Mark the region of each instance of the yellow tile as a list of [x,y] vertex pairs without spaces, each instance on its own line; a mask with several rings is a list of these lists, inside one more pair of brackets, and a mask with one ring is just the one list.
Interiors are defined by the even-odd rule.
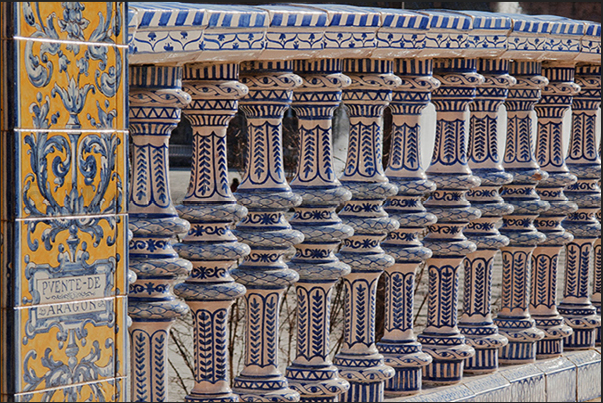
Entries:
[[[19,40],[17,44],[18,50],[19,101],[20,115],[17,127],[25,129],[48,128],[60,130],[66,128],[88,130],[117,128],[115,117],[123,115],[126,110],[117,108],[117,82],[123,87],[121,69],[125,68],[124,64],[116,65],[116,57],[122,57],[115,46],[90,46],[83,44],[62,43],[57,45],[56,54],[44,53],[43,48],[49,46],[47,42],[28,40]],[[39,65],[35,69],[30,61],[32,57],[40,59]],[[110,79],[111,69],[115,69],[115,80]],[[51,62],[54,68],[49,69]],[[42,61],[43,56],[48,61]]]
[[110,2],[72,2],[68,3],[60,2],[37,2],[27,4],[22,2],[18,8],[19,35],[28,38],[33,36],[41,30],[41,36],[48,39],[55,39],[86,42],[100,42],[99,35],[106,33],[109,39],[115,42],[116,36],[114,32],[116,24],[115,15],[116,7]]
[[51,389],[39,392],[19,394],[15,396],[15,401],[42,402],[58,402],[73,401],[82,402],[86,401],[95,402],[99,402],[114,401],[115,395],[115,383],[113,379],[109,381],[87,383],[82,385]]
[[117,241],[123,233],[124,220],[114,216],[101,216],[64,219],[30,220],[19,220],[20,252],[20,282],[16,286],[17,290],[16,305],[34,305],[115,296],[115,275],[117,268]]
[[[34,307],[16,308],[16,316],[20,333],[16,335],[17,345],[16,370],[18,371],[16,388],[18,392],[29,391],[36,391],[87,382],[97,382],[115,377],[115,297],[55,304],[39,305]],[[85,392],[81,392],[84,397],[76,401],[84,401],[89,397]]]
[[17,193],[21,199],[19,203],[21,217],[66,216],[108,214],[118,213],[118,204],[124,205],[126,173],[125,149],[127,140],[124,132],[78,133],[49,132],[33,132],[20,131],[20,144],[19,155],[21,159],[20,167],[21,191]]

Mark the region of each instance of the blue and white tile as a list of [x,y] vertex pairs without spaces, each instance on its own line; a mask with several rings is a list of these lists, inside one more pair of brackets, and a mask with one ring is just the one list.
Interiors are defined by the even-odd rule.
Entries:
[[581,41],[585,31],[585,23],[558,16],[548,15],[531,16],[538,20],[549,23],[551,27],[549,39],[549,50],[545,57],[546,59],[559,61],[562,60],[573,60],[577,57],[581,50]]
[[436,10],[421,10],[420,13],[430,17],[429,31],[426,34],[426,42],[425,47],[420,54],[421,57],[430,58],[435,58],[464,57],[465,53],[469,46],[468,36],[472,26],[472,18],[466,15],[458,14]]
[[510,402],[542,402],[546,401],[546,383],[544,374],[532,363],[527,365],[522,365],[503,367],[497,372],[501,375],[510,383],[511,395]]
[[588,350],[584,351],[566,352],[564,356],[575,365],[577,378],[576,393],[576,401],[587,401],[596,399],[601,397],[601,354],[596,350]]
[[268,12],[270,23],[266,33],[265,48],[258,57],[263,60],[303,59],[314,57],[324,48],[324,34],[328,18],[327,13],[322,10],[275,4],[257,7]]
[[[575,401],[576,395],[576,368],[574,364],[564,357],[560,357],[552,360],[537,361],[535,366],[541,370],[545,377],[546,391],[547,401],[552,402],[571,402]],[[558,386],[563,385],[563,387]]]
[[498,57],[507,50],[507,38],[511,31],[512,27],[512,20],[507,16],[489,12],[471,11],[463,11],[458,14],[469,16],[472,20],[472,28],[468,35],[468,45],[464,57],[476,57],[483,58]]
[[513,28],[509,35],[507,43],[507,51],[502,55],[506,58],[510,58],[518,60],[542,60],[550,49],[550,37],[551,25],[545,21],[539,20],[531,16],[518,14],[499,14],[503,16],[509,17],[512,21]]
[[411,11],[394,9],[376,9],[370,9],[381,13],[381,26],[377,32],[376,37],[376,46],[371,56],[374,58],[404,58],[416,56],[425,48],[426,41],[426,37],[429,27],[430,16]]
[[582,21],[585,25],[585,30],[584,35],[581,40],[581,51],[575,60],[596,64],[601,63],[601,24],[590,21]]
[[511,390],[510,383],[501,375],[497,373],[491,374],[464,378],[463,385],[474,393],[476,402],[511,402]]

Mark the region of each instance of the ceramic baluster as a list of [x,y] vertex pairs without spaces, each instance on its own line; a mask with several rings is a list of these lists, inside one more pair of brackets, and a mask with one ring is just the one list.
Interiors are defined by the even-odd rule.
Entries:
[[171,201],[168,177],[168,143],[171,132],[180,121],[181,109],[191,101],[190,96],[181,90],[183,70],[179,67],[157,66],[131,66],[129,77],[129,128],[133,143],[132,180],[129,201],[129,227],[133,234],[129,248],[129,267],[137,275],[137,280],[130,284],[128,312],[133,322],[129,329],[131,337],[131,381],[132,401],[168,401],[168,331],[176,318],[188,312],[188,306],[172,294],[172,284],[190,273],[192,266],[189,261],[179,258],[169,241],[177,234],[187,233],[191,225],[179,216]]
[[381,119],[385,108],[391,100],[392,89],[400,84],[400,79],[392,74],[393,62],[386,60],[358,59],[345,59],[343,72],[351,78],[352,84],[344,90],[343,99],[348,109],[350,120],[350,130],[346,166],[341,179],[342,185],[352,192],[352,199],[344,204],[339,214],[340,218],[354,229],[354,235],[346,239],[338,257],[352,268],[352,273],[344,277],[345,297],[344,342],[340,353],[335,356],[335,362],[342,377],[350,382],[350,388],[339,400],[347,402],[365,402],[382,401],[384,397],[384,382],[394,375],[394,369],[384,364],[384,357],[379,353],[375,344],[375,324],[376,292],[378,280],[384,269],[394,264],[394,259],[385,253],[379,244],[390,231],[398,229],[398,222],[388,217],[382,206],[385,199],[396,194],[397,188],[388,181],[382,166],[382,144],[383,130]]
[[299,206],[303,198],[293,193],[286,181],[283,163],[282,136],[282,122],[283,114],[292,102],[293,90],[302,84],[302,78],[292,73],[293,61],[252,61],[241,64],[241,80],[249,89],[249,93],[239,101],[240,107],[247,117],[248,147],[246,168],[242,181],[235,194],[237,201],[248,209],[248,214],[237,226],[234,232],[238,239],[250,246],[251,252],[237,268],[231,271],[234,277],[248,289],[245,298],[246,308],[245,319],[246,323],[244,367],[240,375],[234,379],[234,390],[243,401],[298,401],[300,397],[297,392],[289,388],[287,379],[278,371],[279,308],[286,287],[300,279],[296,272],[288,268],[283,259],[283,255],[289,248],[304,241],[302,233],[291,228],[284,215],[291,207]]
[[541,96],[541,88],[548,84],[548,79],[540,75],[541,71],[541,62],[516,61],[511,63],[510,74],[517,79],[517,84],[511,87],[505,103],[507,111],[507,137],[503,162],[504,170],[514,175],[511,184],[503,185],[501,195],[505,201],[514,207],[514,211],[503,218],[503,224],[499,231],[510,239],[509,245],[501,248],[503,265],[502,274],[501,308],[494,322],[499,327],[499,332],[507,338],[509,343],[499,351],[499,364],[514,364],[534,362],[536,354],[536,343],[544,337],[544,332],[538,329],[528,310],[529,275],[531,255],[536,246],[546,239],[545,235],[537,231],[533,224],[538,215],[549,208],[549,203],[541,200],[535,190],[536,184],[542,179],[546,179],[549,175],[541,170],[535,158],[533,149],[531,112]]
[[[601,317],[601,232],[600,232],[593,246],[594,250],[593,287],[593,293],[591,299],[593,305],[597,310],[597,314]],[[601,327],[599,326],[596,330],[595,341],[595,345],[600,348],[601,344]],[[600,208],[596,214],[597,219],[601,224],[601,210]],[[599,159],[601,159],[601,143],[599,146]],[[599,179],[599,187],[601,187],[601,182]]]
[[568,201],[563,192],[563,188],[576,182],[576,177],[570,173],[565,164],[562,146],[562,120],[564,114],[572,104],[572,96],[579,92],[579,86],[574,83],[574,66],[548,66],[542,68],[542,74],[549,80],[549,84],[542,89],[541,98],[535,109],[538,119],[538,131],[535,155],[540,168],[548,174],[548,178],[541,180],[537,185],[536,190],[540,198],[550,203],[550,208],[541,214],[535,221],[535,228],[548,238],[533,250],[530,295],[530,313],[538,328],[544,331],[545,337],[537,343],[537,358],[550,358],[560,356],[563,351],[563,339],[572,334],[572,329],[565,324],[556,307],[557,297],[558,258],[561,251],[574,237],[561,226],[561,222],[569,214],[577,210],[577,204]]
[[177,207],[180,217],[191,222],[191,229],[181,243],[174,246],[180,256],[192,262],[193,268],[191,275],[186,281],[175,286],[175,293],[187,301],[193,316],[195,381],[193,388],[186,397],[186,401],[207,401],[222,402],[239,400],[230,388],[228,361],[228,328],[229,310],[235,299],[245,294],[245,286],[235,283],[229,272],[237,261],[249,253],[249,247],[237,241],[228,226],[246,216],[246,208],[237,204],[229,186],[227,162],[226,133],[228,123],[237,111],[237,99],[247,94],[247,87],[238,82],[239,64],[193,64],[184,66],[184,90],[191,95],[192,101],[183,112],[191,123],[193,131],[193,155],[190,181],[182,205]]
[[474,355],[475,350],[465,343],[465,337],[458,331],[459,267],[464,257],[477,249],[462,233],[468,223],[480,217],[479,211],[472,207],[466,198],[467,191],[479,185],[479,179],[473,176],[468,164],[465,126],[468,107],[476,95],[476,87],[483,84],[484,79],[476,70],[476,59],[435,59],[434,64],[434,77],[441,81],[441,86],[432,92],[432,100],[437,112],[436,136],[431,164],[426,174],[436,185],[436,189],[425,203],[426,209],[437,217],[437,223],[429,226],[429,232],[424,241],[425,246],[432,250],[433,256],[426,262],[429,279],[428,314],[426,329],[417,339],[434,360],[424,370],[423,379],[426,384],[446,384],[459,382],[462,377],[464,361]]
[[513,179],[512,175],[504,171],[498,148],[498,111],[508,95],[508,88],[517,82],[509,73],[509,61],[504,59],[479,59],[478,70],[485,77],[485,83],[477,89],[476,99],[470,105],[471,114],[470,123],[470,137],[468,151],[469,165],[474,175],[480,178],[481,182],[479,187],[469,190],[467,197],[471,204],[481,211],[481,217],[469,224],[464,232],[467,237],[477,245],[477,250],[466,257],[464,261],[464,286],[463,313],[459,323],[461,333],[465,335],[467,344],[476,349],[476,354],[465,362],[465,373],[488,373],[498,370],[498,350],[507,344],[507,339],[498,333],[498,327],[494,325],[491,310],[492,276],[494,258],[500,248],[508,245],[509,239],[499,233],[497,226],[503,216],[510,214],[514,209],[499,196],[501,186],[510,183]]
[[290,222],[293,228],[304,234],[304,242],[296,246],[296,254],[288,266],[299,274],[300,280],[296,283],[297,305],[297,318],[296,357],[286,372],[290,387],[300,393],[301,401],[335,402],[341,394],[349,389],[349,383],[339,377],[339,372],[329,358],[330,346],[330,316],[332,289],[338,279],[350,273],[350,267],[339,261],[334,252],[342,240],[354,234],[352,228],[342,223],[335,211],[338,206],[351,198],[351,193],[340,185],[333,169],[333,153],[331,139],[331,128],[334,111],[341,102],[342,88],[350,84],[351,80],[341,73],[342,63],[340,59],[322,59],[311,61],[296,61],[295,70],[303,79],[303,85],[295,90],[292,104],[299,122],[300,134],[299,160],[296,175],[291,184],[293,191],[303,197],[303,203],[295,209],[295,214]]
[[574,239],[568,243],[566,251],[565,280],[564,297],[558,308],[565,321],[573,330],[573,334],[564,340],[564,349],[569,350],[589,349],[595,346],[597,329],[601,326],[600,312],[593,305],[589,298],[589,276],[592,250],[594,242],[601,233],[601,225],[595,216],[601,205],[601,189],[598,183],[601,176],[601,161],[597,149],[596,126],[596,115],[601,103],[601,66],[588,65],[576,68],[576,81],[582,88],[580,94],[574,96],[572,105],[572,133],[566,163],[571,173],[577,176],[577,182],[567,187],[565,192],[568,198],[579,205],[576,213],[570,213],[563,223],[567,231],[574,235]]
[[416,271],[419,265],[431,256],[431,251],[423,246],[418,237],[423,233],[427,226],[436,223],[436,217],[423,207],[421,200],[425,195],[435,190],[435,184],[427,179],[420,163],[420,143],[421,137],[420,116],[430,99],[430,91],[438,87],[439,83],[432,75],[432,59],[396,59],[394,70],[396,75],[402,79],[402,84],[393,90],[393,97],[390,106],[392,117],[392,135],[389,162],[385,173],[389,180],[398,187],[398,194],[390,198],[384,204],[387,213],[399,221],[400,228],[390,233],[381,246],[395,259],[396,263],[386,269],[384,274],[386,287],[384,336],[377,345],[380,352],[384,355],[386,364],[392,366],[396,372],[394,377],[385,382],[385,396],[400,396],[417,393],[422,389],[422,368],[431,362],[431,356],[423,352],[413,332],[413,314]]

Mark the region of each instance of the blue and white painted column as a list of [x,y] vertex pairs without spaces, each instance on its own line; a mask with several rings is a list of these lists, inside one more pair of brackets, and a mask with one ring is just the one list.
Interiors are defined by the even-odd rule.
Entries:
[[566,198],[562,189],[576,182],[576,177],[566,168],[562,144],[562,117],[572,104],[572,96],[578,93],[580,88],[574,81],[574,64],[551,64],[545,61],[541,73],[549,80],[549,84],[542,89],[540,101],[536,104],[535,109],[538,119],[538,131],[535,150],[535,155],[540,168],[548,174],[548,178],[541,180],[537,185],[536,190],[541,200],[549,202],[550,208],[539,215],[535,222],[535,228],[546,236],[546,240],[538,245],[533,252],[530,295],[530,314],[535,321],[537,327],[544,332],[545,337],[537,343],[537,358],[559,357],[563,351],[563,339],[572,334],[572,329],[565,324],[557,309],[558,258],[561,251],[573,238],[572,234],[565,231],[561,223],[566,216],[576,211],[577,205]]
[[537,231],[533,224],[538,215],[550,207],[549,203],[541,200],[535,190],[536,185],[539,181],[548,177],[547,173],[541,170],[534,156],[531,113],[541,96],[541,88],[548,84],[548,79],[541,75],[542,67],[540,62],[515,61],[510,64],[510,74],[517,80],[517,84],[511,87],[505,104],[507,111],[507,136],[503,164],[505,171],[514,175],[511,184],[503,185],[501,195],[505,201],[515,208],[511,214],[503,216],[503,224],[499,231],[510,240],[509,245],[501,248],[503,266],[501,300],[501,308],[494,322],[499,327],[499,332],[509,340],[508,344],[499,350],[499,364],[516,364],[533,362],[536,357],[536,343],[544,337],[544,332],[537,328],[528,310],[529,272],[532,253],[536,246],[546,239],[545,235]]
[[340,204],[351,199],[352,195],[337,179],[333,167],[332,122],[334,112],[341,102],[343,88],[351,84],[351,80],[341,73],[343,62],[339,59],[321,59],[309,61],[301,60],[295,62],[295,72],[303,78],[303,85],[294,91],[293,107],[299,120],[300,138],[299,160],[296,175],[291,184],[293,191],[303,197],[302,205],[295,208],[295,214],[290,222],[293,228],[304,234],[304,242],[296,246],[296,255],[289,263],[289,268],[296,271],[301,279],[296,283],[297,305],[297,318],[296,357],[286,371],[290,387],[299,393],[302,401],[336,402],[341,394],[349,389],[349,383],[339,377],[339,372],[330,359],[330,323],[331,301],[333,286],[341,277],[350,273],[350,266],[339,261],[334,252],[342,240],[353,234],[353,228],[342,223],[335,211]]
[[509,73],[509,59],[478,59],[478,72],[484,76],[485,80],[484,84],[478,87],[476,97],[470,105],[471,114],[470,123],[470,137],[468,151],[469,165],[474,175],[481,180],[480,186],[468,191],[467,197],[472,206],[481,210],[481,218],[470,222],[463,234],[477,245],[477,250],[466,257],[464,261],[464,288],[463,313],[459,322],[460,331],[466,338],[466,343],[476,349],[476,354],[465,362],[465,373],[487,373],[497,371],[499,349],[507,344],[507,339],[498,333],[498,328],[494,324],[491,311],[492,277],[494,258],[500,248],[508,245],[509,239],[498,231],[497,226],[504,215],[508,215],[513,211],[513,207],[501,198],[499,192],[501,186],[510,183],[513,179],[512,175],[504,171],[499,153],[498,130],[498,112],[508,94],[508,88],[517,82]]
[[231,274],[247,288],[245,318],[246,322],[244,368],[234,382],[234,391],[239,394],[242,401],[299,401],[299,393],[289,388],[287,379],[278,370],[279,330],[279,310],[284,290],[299,279],[297,272],[288,268],[283,259],[283,254],[294,245],[300,244],[304,239],[302,233],[293,229],[286,219],[284,213],[302,203],[302,198],[293,192],[287,183],[283,163],[282,136],[282,117],[292,101],[294,89],[302,85],[302,79],[293,73],[293,61],[251,61],[242,63],[240,80],[248,87],[249,93],[239,101],[240,108],[247,117],[248,142],[247,165],[242,181],[235,194],[237,201],[248,209],[248,214],[233,231],[239,240],[250,246],[251,252]]
[[[601,225],[595,216],[601,205],[601,189],[598,183],[601,177],[601,160],[597,149],[596,126],[596,115],[601,103],[601,66],[585,65],[576,68],[575,81],[583,90],[574,96],[572,104],[572,134],[565,162],[570,172],[577,177],[577,182],[568,186],[566,190],[567,197],[577,204],[578,210],[569,214],[562,224],[575,238],[567,244],[566,255],[564,298],[558,308],[568,325],[573,329],[573,333],[564,340],[564,348],[568,350],[590,349],[595,346],[597,331],[600,331],[601,322],[600,313],[591,302],[589,296],[589,275],[591,263],[591,254],[594,242],[601,235]],[[594,282],[600,287],[600,276]]]
[[131,337],[131,400],[137,402],[158,401],[168,401],[168,331],[176,318],[188,312],[188,306],[173,295],[172,288],[174,283],[190,273],[192,266],[190,262],[179,257],[170,242],[175,235],[186,233],[190,228],[190,224],[179,216],[171,201],[168,177],[168,143],[171,132],[180,121],[181,109],[191,101],[190,96],[182,90],[182,71],[181,67],[157,66],[131,66],[129,77],[130,91],[129,129],[133,142],[133,156],[129,204],[129,227],[133,234],[129,249],[129,268],[137,275],[137,280],[129,285],[128,312],[133,322],[129,329]]
[[341,178],[342,185],[351,191],[352,199],[344,204],[339,214],[344,223],[354,228],[354,235],[346,239],[338,257],[352,268],[352,272],[343,278],[345,290],[344,321],[344,341],[340,353],[336,355],[334,363],[339,368],[341,376],[350,382],[350,388],[339,400],[347,402],[367,402],[382,401],[384,397],[384,382],[395,375],[394,369],[384,364],[384,358],[377,349],[375,342],[375,317],[377,284],[380,276],[386,268],[394,264],[394,258],[385,254],[380,244],[389,232],[398,229],[399,224],[384,211],[382,204],[385,199],[397,193],[397,188],[389,182],[383,171],[382,160],[382,146],[383,130],[381,119],[385,108],[392,99],[392,90],[402,81],[393,74],[393,62],[388,60],[364,59],[345,59],[343,72],[352,79],[352,84],[343,91],[343,100],[349,111],[350,129],[346,167]]
[[239,401],[238,396],[232,393],[229,376],[228,331],[229,310],[236,298],[245,295],[245,286],[235,283],[229,272],[239,259],[250,253],[247,245],[238,242],[229,227],[247,214],[245,207],[238,205],[230,189],[228,177],[226,135],[228,123],[237,111],[237,99],[247,94],[247,87],[238,82],[239,64],[212,64],[206,63],[185,65],[183,89],[191,96],[192,101],[183,112],[191,123],[193,131],[193,155],[190,181],[182,205],[177,207],[180,217],[191,223],[191,228],[182,242],[173,246],[181,257],[191,261],[193,267],[191,275],[186,281],[175,286],[175,293],[185,299],[191,310],[193,319],[195,384],[185,400],[190,402],[201,401],[224,402]]
[[484,77],[477,73],[477,61],[473,59],[434,59],[434,77],[441,81],[441,86],[432,92],[432,100],[437,112],[436,136],[431,164],[427,171],[427,177],[436,184],[436,189],[425,203],[426,209],[437,217],[437,223],[430,226],[423,243],[434,253],[426,262],[429,278],[427,327],[417,338],[423,346],[423,350],[431,355],[434,360],[424,370],[423,381],[432,385],[456,383],[462,379],[465,360],[473,356],[476,350],[465,343],[465,338],[458,329],[459,271],[463,258],[476,250],[476,245],[464,236],[463,231],[470,222],[480,217],[480,210],[474,209],[466,198],[467,191],[479,185],[479,179],[472,175],[467,156],[466,121],[468,117],[468,107],[476,95],[476,88],[484,82]]
[[430,99],[431,91],[439,86],[439,81],[432,77],[433,63],[431,59],[396,59],[394,69],[397,76],[402,79],[402,84],[393,90],[393,98],[389,105],[392,115],[392,132],[389,162],[385,173],[391,183],[398,187],[398,193],[385,202],[385,212],[400,222],[400,228],[389,233],[382,245],[386,252],[395,259],[395,264],[385,269],[385,282],[386,286],[385,307],[384,336],[377,345],[380,352],[384,355],[386,364],[392,366],[396,372],[394,377],[386,381],[385,395],[389,397],[401,396],[418,393],[422,387],[422,371],[432,360],[430,355],[424,353],[413,332],[413,315],[416,271],[419,265],[431,256],[431,251],[423,246],[419,238],[428,225],[436,223],[436,217],[423,207],[421,200],[425,195],[435,190],[435,184],[427,179],[420,160],[420,149],[421,137],[420,116]]

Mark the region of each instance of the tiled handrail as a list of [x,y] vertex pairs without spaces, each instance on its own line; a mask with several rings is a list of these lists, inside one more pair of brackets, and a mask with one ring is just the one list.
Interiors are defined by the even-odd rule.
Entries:
[[[128,3],[131,118],[136,149],[164,147],[181,108],[193,121],[195,136],[191,182],[178,219],[168,196],[167,184],[141,196],[162,201],[143,208],[131,197],[131,212],[136,212],[131,258],[140,280],[132,285],[130,313],[137,324],[130,330],[135,338],[154,341],[152,349],[144,342],[132,346],[133,370],[154,375],[152,382],[132,376],[133,401],[165,400],[165,345],[152,338],[165,334],[172,317],[186,311],[169,290],[176,277],[189,273],[185,258],[192,262],[192,274],[174,290],[189,303],[194,315],[196,382],[188,401],[373,401],[420,392],[422,384],[458,384],[466,373],[495,373],[500,364],[528,363],[544,357],[559,357],[565,350],[600,347],[600,221],[595,218],[600,201],[600,159],[594,125],[600,92],[601,24],[555,17],[433,10],[415,11],[332,5],[231,6],[171,3]],[[225,130],[238,102],[248,119],[249,152],[244,180],[233,197],[228,187]],[[297,282],[297,356],[284,375],[277,369],[279,305],[285,287]],[[232,384],[228,378],[226,316],[232,301],[245,293],[229,274],[246,288],[245,368]],[[284,176],[281,137],[283,112],[291,105],[299,114],[301,143],[298,173],[289,186]],[[342,102],[350,111],[350,134],[346,165],[340,183],[333,172],[331,130],[334,109]],[[331,287],[341,277],[345,287],[344,346],[332,364],[329,359],[329,320]],[[425,260],[429,272],[428,327],[416,338],[412,331],[414,271]],[[418,118],[430,99],[437,109],[436,137],[432,161],[425,173],[419,162],[421,129]],[[176,269],[145,273],[145,255],[134,250],[149,241],[160,241]],[[502,310],[492,319],[490,307],[493,256],[501,249],[503,258]],[[385,337],[375,341],[376,285],[383,272],[386,277]],[[382,113],[389,104],[392,110],[394,131],[387,170],[382,165]],[[557,257],[567,243],[568,253],[563,304],[556,306]],[[568,107],[573,107],[573,130],[566,167],[561,120]],[[508,113],[506,146],[500,156],[497,135],[497,111],[504,102]],[[191,229],[173,257],[166,239],[188,228],[187,219]],[[591,303],[588,286],[591,252],[594,248],[595,285]],[[154,284],[153,298],[140,298],[141,280]],[[140,156],[133,161],[134,173],[152,169]],[[532,141],[532,114],[538,115],[538,145]],[[459,298],[459,271],[465,269],[465,294]],[[165,321],[141,313],[165,309]],[[297,255],[288,263],[282,256],[294,245]],[[133,80],[144,72],[154,86]],[[295,215],[289,224],[284,213],[295,207]],[[150,126],[136,120],[143,117],[158,123]],[[429,233],[421,243],[418,236],[427,227]],[[134,186],[146,176],[134,175]],[[167,125],[159,134],[151,129]],[[165,170],[165,156],[157,160]]]

